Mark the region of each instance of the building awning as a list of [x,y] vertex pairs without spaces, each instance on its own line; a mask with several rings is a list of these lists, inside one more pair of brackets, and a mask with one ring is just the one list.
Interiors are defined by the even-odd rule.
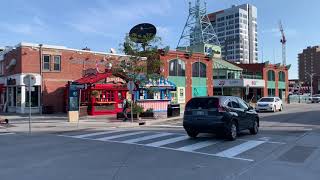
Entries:
[[146,84],[139,88],[144,89],[150,88],[163,89],[174,90],[176,89],[176,85],[172,82],[166,79],[161,79],[157,81],[148,81]]
[[91,74],[79,79],[74,82],[76,82],[80,84],[91,84],[96,83],[102,80],[107,78],[108,77],[112,76],[112,73],[97,73],[95,74]]
[[213,68],[214,70],[219,69],[224,69],[238,71],[243,71],[243,69],[227,61],[220,59],[214,59],[213,62]]

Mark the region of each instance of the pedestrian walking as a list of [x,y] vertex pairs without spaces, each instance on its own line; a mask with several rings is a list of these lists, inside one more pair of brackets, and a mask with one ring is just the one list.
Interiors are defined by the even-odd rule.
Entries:
[[123,101],[123,111],[122,112],[124,116],[124,121],[123,119],[124,122],[128,120],[128,116],[127,116],[129,105],[128,106],[128,102],[125,98]]

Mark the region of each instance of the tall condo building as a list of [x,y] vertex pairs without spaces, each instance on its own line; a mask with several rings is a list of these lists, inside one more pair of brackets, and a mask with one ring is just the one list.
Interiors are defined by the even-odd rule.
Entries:
[[247,4],[237,6],[233,5],[231,8],[212,13],[208,15],[211,22],[214,28],[222,47],[222,57],[226,60],[233,62],[242,63],[258,63],[258,47],[257,24],[257,7]]
[[299,80],[306,83],[306,84],[311,85],[311,75],[313,74],[312,82],[313,88],[313,92],[316,93],[320,93],[320,46],[312,46],[314,47],[309,46],[300,53],[298,55],[298,62],[299,76]]

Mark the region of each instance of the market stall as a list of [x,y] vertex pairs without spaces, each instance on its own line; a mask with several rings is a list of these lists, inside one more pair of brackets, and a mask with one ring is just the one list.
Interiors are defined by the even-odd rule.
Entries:
[[126,97],[128,91],[127,89],[126,82],[122,79],[118,77],[113,76],[112,73],[98,73],[94,74],[90,74],[74,82],[78,83],[80,85],[85,85],[85,88],[80,90],[80,109],[86,108],[88,115],[100,115],[115,114],[122,111],[122,105],[123,101]]
[[176,87],[175,84],[174,84],[166,79],[160,79],[156,81],[149,80],[145,85],[139,87],[137,91],[135,93],[135,97],[137,104],[138,104],[144,108],[144,112],[145,111],[152,109],[154,113],[155,112],[166,112],[168,106],[171,102],[172,97],[171,96],[171,91],[175,91]]

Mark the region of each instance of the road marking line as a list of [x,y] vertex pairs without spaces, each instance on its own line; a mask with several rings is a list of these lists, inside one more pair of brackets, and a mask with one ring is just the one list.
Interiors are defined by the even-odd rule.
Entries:
[[70,137],[79,138],[82,139],[80,138],[85,138],[93,136],[102,135],[109,134],[117,132],[120,132],[118,131],[106,131],[102,132],[100,132],[92,133],[79,135],[73,136]]
[[[219,156],[221,155],[207,153],[194,151],[186,151],[180,150],[176,148],[164,147],[149,146],[145,144],[133,143],[124,143],[124,141],[106,140],[103,141],[108,142],[114,143],[127,144],[131,144],[139,146],[141,146],[145,147],[145,146],[149,147],[153,147],[161,149],[177,151],[181,152],[192,153],[202,155],[224,158],[232,159],[237,160],[247,161],[251,162],[255,161],[253,159],[249,159],[237,157],[225,157]],[[175,142],[182,141],[180,140],[188,139],[188,137],[183,136],[181,137],[177,137],[180,139],[174,138]],[[87,140],[100,141],[101,138],[97,139],[81,138],[82,139]],[[58,135],[59,136],[71,138],[75,138],[71,136]],[[131,135],[125,134],[127,137],[127,135],[129,136]],[[171,143],[170,141],[169,145]],[[142,133],[141,131],[140,133]],[[130,134],[132,134],[131,132]],[[176,134],[175,132],[174,134]],[[170,140],[169,138],[168,140]],[[158,142],[160,142],[159,140]],[[173,144],[173,141],[172,142]]]
[[[261,141],[265,141],[263,142],[273,144],[278,144],[283,145],[288,143],[283,142],[279,142],[267,140],[265,139],[260,138],[257,140]],[[249,142],[247,141],[251,141],[252,140],[244,139],[239,139],[239,137],[237,140]],[[253,141],[255,141],[254,139]]]
[[124,143],[130,143],[128,144],[132,143],[136,143],[142,141],[149,140],[157,138],[166,136],[171,135],[173,134],[171,133],[161,133],[152,135],[146,136],[144,136],[139,138],[131,139],[124,141],[121,142]]
[[201,142],[193,144],[178,148],[177,150],[186,151],[186,152],[190,152],[206,147],[213,145],[218,143],[219,142],[211,141],[204,141],[202,142]]
[[169,144],[181,141],[188,139],[190,138],[187,136],[181,136],[179,137],[178,137],[167,139],[160,141],[155,142],[148,144],[146,144],[146,146],[157,147],[163,146]]
[[[239,160],[247,161],[251,162],[255,161],[253,159],[249,159],[236,157],[224,157],[218,156],[215,154],[206,153],[202,152],[193,151],[191,152],[178,150],[178,149],[167,147],[161,146],[163,147],[154,147],[156,148],[168,150],[170,150],[182,152],[198,154],[203,155],[216,157],[232,159]],[[120,141],[115,141],[109,140],[106,142],[118,143],[123,144],[127,144]],[[143,146],[143,147],[147,146],[145,144],[133,143],[132,144],[139,146]],[[92,140],[96,140],[94,139],[89,139]],[[150,147],[152,146],[148,146],[146,147]]]
[[230,148],[224,151],[220,152],[215,155],[223,157],[230,157],[228,158],[234,157],[242,153],[258,146],[266,142],[264,141],[248,141],[232,148]]
[[12,135],[16,133],[0,133],[0,136],[7,135]]
[[127,133],[123,134],[117,135],[107,137],[99,138],[98,138],[94,140],[105,141],[118,138],[130,136],[135,135],[146,133],[145,131],[140,131],[138,132]]

